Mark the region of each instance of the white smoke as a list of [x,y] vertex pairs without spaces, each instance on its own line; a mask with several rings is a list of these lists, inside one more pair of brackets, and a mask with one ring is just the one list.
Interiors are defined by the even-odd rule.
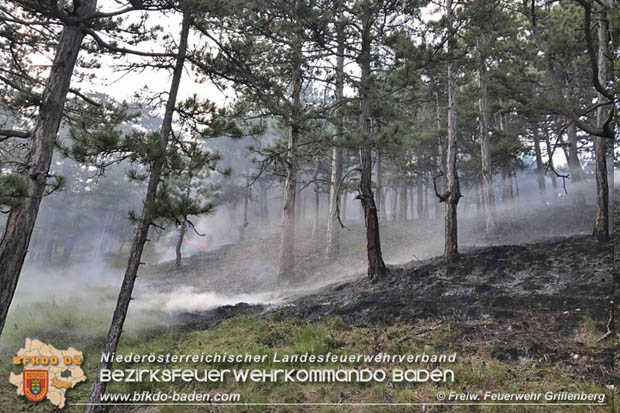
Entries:
[[162,310],[168,313],[203,311],[227,305],[233,305],[241,303],[253,304],[277,304],[282,302],[282,298],[274,294],[245,294],[229,295],[213,292],[215,291],[199,291],[197,288],[189,286],[182,286],[169,293],[148,293],[141,297],[136,297],[136,307],[142,310]]

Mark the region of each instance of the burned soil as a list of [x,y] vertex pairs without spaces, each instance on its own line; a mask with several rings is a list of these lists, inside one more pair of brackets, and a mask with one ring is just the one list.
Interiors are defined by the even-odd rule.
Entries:
[[[363,278],[326,286],[311,294],[296,298],[278,306],[238,304],[208,311],[178,315],[187,329],[205,329],[230,316],[252,314],[264,316],[289,317],[314,320],[336,315],[351,324],[366,326],[380,326],[426,320],[436,324],[449,323],[458,331],[462,354],[475,354],[479,346],[492,344],[493,357],[501,361],[549,360],[575,368],[575,374],[595,379],[602,384],[613,383],[613,353],[606,347],[595,348],[583,346],[584,319],[593,324],[597,330],[605,331],[609,316],[614,281],[612,275],[613,245],[596,243],[590,236],[575,236],[524,245],[509,245],[474,249],[464,252],[458,262],[447,265],[440,257],[393,268],[381,280],[373,283]],[[576,363],[575,356],[588,363]]]
[[542,314],[559,311],[563,313],[586,313],[599,319],[607,314],[612,287],[612,244],[600,244],[588,237],[580,236],[518,246],[510,245],[476,249],[464,253],[456,263],[446,264],[441,257],[393,268],[379,281],[373,283],[365,279],[329,286],[314,294],[298,299],[279,311],[305,318],[319,318],[326,315],[337,315],[348,321],[356,323],[390,323],[430,317],[469,318],[473,317],[514,319],[531,312]]
[[[231,316],[252,314],[260,317],[293,318],[315,321],[328,317],[338,316],[350,325],[382,327],[395,324],[412,325],[422,319],[428,325],[450,325],[458,338],[445,343],[446,347],[473,359],[484,348],[487,356],[509,363],[536,362],[561,367],[576,379],[589,379],[606,386],[614,382],[613,336],[597,341],[607,329],[613,294],[613,244],[600,244],[582,231],[582,235],[560,236],[525,244],[482,247],[464,247],[459,261],[449,265],[440,257],[412,261],[403,265],[390,267],[389,272],[377,282],[370,282],[360,272],[355,277],[326,285],[301,293],[291,285],[288,298],[276,304],[250,305],[243,303],[212,310],[178,314],[183,329],[206,329]],[[278,278],[272,278],[269,289],[278,284]],[[420,333],[411,331],[412,337]]]

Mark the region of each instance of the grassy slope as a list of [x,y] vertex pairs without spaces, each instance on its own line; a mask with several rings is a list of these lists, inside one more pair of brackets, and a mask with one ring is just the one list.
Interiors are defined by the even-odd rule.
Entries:
[[[127,337],[119,350],[119,354],[131,352],[138,354],[160,353],[195,354],[214,352],[271,354],[275,351],[290,354],[308,352],[320,354],[328,351],[347,354],[373,354],[380,351],[396,354],[429,352],[458,354],[457,362],[453,367],[446,363],[443,368],[454,368],[456,382],[436,387],[432,384],[410,385],[358,384],[237,384],[233,382],[223,385],[199,383],[195,384],[122,384],[109,386],[108,392],[130,392],[146,390],[162,391],[241,392],[243,402],[411,402],[434,402],[437,390],[475,391],[482,390],[509,392],[536,391],[578,391],[611,393],[595,380],[575,378],[574,370],[546,356],[513,362],[496,360],[493,341],[473,347],[462,339],[462,327],[432,320],[389,326],[351,327],[336,317],[312,323],[291,319],[278,320],[273,318],[236,317],[208,330],[182,333],[172,332],[162,334],[146,331],[140,336]],[[50,403],[43,403],[34,411],[30,402],[13,394],[14,388],[4,380],[0,387],[0,410],[8,412],[52,411]],[[584,349],[584,353],[610,345],[610,343],[596,343],[595,339],[602,333],[600,326],[590,320],[584,320],[582,331],[576,339]],[[68,402],[85,401],[90,386],[85,383],[68,392]],[[84,350],[88,357],[85,366],[88,377],[92,377],[97,361],[97,352],[94,345]],[[284,366],[267,363],[224,367],[295,368],[301,365]],[[536,409],[488,407],[483,411],[541,411]],[[173,412],[190,412],[202,410],[175,407],[149,411]],[[553,411],[603,411],[607,409],[569,407]],[[186,364],[168,365],[167,367],[200,368],[211,366]],[[319,411],[359,411],[358,409],[325,407]],[[436,411],[478,411],[478,408],[462,407]],[[244,408],[237,411],[264,411],[263,407],[251,409]],[[399,368],[423,368],[422,365],[403,365]],[[298,411],[282,407],[271,411]],[[7,377],[8,373],[3,362],[2,376]],[[82,411],[77,407],[68,407],[66,411]],[[587,364],[588,360],[584,358],[573,363]],[[397,365],[373,365],[389,369]],[[368,411],[385,411],[377,407]],[[111,411],[124,411],[118,407]],[[393,411],[404,411],[400,408]]]

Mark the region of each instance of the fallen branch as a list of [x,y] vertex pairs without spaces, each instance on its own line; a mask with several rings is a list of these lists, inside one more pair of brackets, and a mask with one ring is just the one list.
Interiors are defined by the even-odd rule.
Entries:
[[612,325],[613,327],[613,300],[612,303],[612,309],[610,309],[610,316],[608,321],[606,325],[607,332],[597,339],[596,342],[597,343],[604,340],[613,334]]

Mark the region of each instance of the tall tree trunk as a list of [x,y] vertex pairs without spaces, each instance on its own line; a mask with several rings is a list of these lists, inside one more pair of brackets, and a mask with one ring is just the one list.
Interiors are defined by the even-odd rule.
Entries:
[[[335,125],[335,135],[333,139],[335,144],[332,150],[332,157],[329,206],[329,213],[327,225],[327,242],[325,254],[331,261],[340,254],[340,220],[344,221],[346,209],[346,192],[341,199],[342,193],[341,187],[343,176],[343,153],[338,141],[343,138],[344,130],[344,58],[346,37],[345,30],[345,24],[338,10],[333,13],[339,15],[339,19],[337,26],[336,72],[335,87],[335,96],[337,107]],[[341,215],[340,200],[344,201]]]
[[475,185],[475,196],[476,212],[476,216],[479,216],[485,214],[485,210],[483,206],[484,202],[483,186],[481,182],[476,182]]
[[[25,161],[21,172],[27,182],[27,195],[18,206],[12,209],[8,216],[0,245],[0,335],[2,332],[8,311],[16,289],[19,277],[27,252],[42,198],[44,194],[61,118],[75,65],[84,35],[82,28],[78,25],[64,25],[43,94],[34,128],[32,129]],[[76,18],[85,18],[92,15],[96,9],[97,0],[84,0],[80,3],[75,1],[76,9],[74,13]]]
[[[333,259],[340,254],[340,224],[338,215],[340,214],[342,221],[346,216],[346,193],[344,194],[342,207],[340,207],[339,202],[342,193],[341,189],[342,173],[342,162],[343,160],[342,149],[335,146],[332,150],[332,166],[330,188],[329,213],[328,221],[326,255],[328,258]],[[342,122],[339,127],[337,124],[337,135],[342,134]]]
[[407,186],[406,181],[402,180],[400,187],[400,195],[399,218],[399,222],[406,222],[408,217],[408,207]]
[[582,187],[580,183],[583,175],[583,170],[578,156],[577,137],[577,127],[575,121],[569,121],[567,132],[567,142],[568,162],[571,178],[571,183],[574,184],[573,190],[575,195],[575,201],[577,205],[581,205],[585,204],[585,198]]
[[385,222],[387,221],[387,217],[385,207],[385,197],[383,193],[383,179],[382,162],[381,155],[379,151],[377,151],[376,159],[377,181],[377,202],[379,214],[380,221]]
[[[512,176],[512,158],[508,158],[503,162],[501,167],[502,183],[502,202],[504,202],[504,207],[508,208],[512,206],[508,203],[513,197]],[[502,133],[506,132],[507,127],[504,113],[497,113],[497,120],[499,129]],[[503,100],[500,97],[500,106]]]
[[[447,70],[448,74],[448,138],[447,161],[447,181],[445,227],[445,237],[444,256],[447,261],[453,261],[458,258],[458,238],[457,209],[458,203],[461,197],[459,180],[457,172],[457,139],[456,86],[456,73],[453,62],[449,62]],[[453,19],[452,0],[446,0],[448,26],[451,33],[453,30]],[[453,34],[448,42],[448,52],[453,53],[456,46],[455,36]]]
[[519,198],[519,190],[518,179],[517,170],[514,162],[513,161],[512,168],[512,172],[511,170],[512,175],[512,179],[514,179],[515,197],[518,198]]
[[391,215],[392,221],[396,221],[397,220],[397,216],[398,196],[398,189],[396,186],[393,188],[393,192],[391,192],[392,196]]
[[295,180],[296,184],[295,203],[295,222],[300,225],[304,224],[303,223],[303,210],[302,189],[303,183],[301,179],[302,178],[301,173],[301,167],[298,159],[297,168],[296,166],[297,171]]
[[[597,209],[593,233],[596,239],[600,242],[607,242],[610,240],[609,227],[609,190],[607,164],[607,138],[598,136],[594,137],[594,144],[596,163],[596,201]],[[613,7],[613,0],[606,0],[601,7],[601,13],[598,26],[598,76],[599,82],[603,85],[608,85],[612,79],[609,67],[608,60],[612,54],[608,46],[609,42],[608,40],[609,30],[611,26]],[[602,128],[605,123],[611,108],[600,106],[597,110],[597,125]],[[598,101],[602,102],[606,100],[605,96],[598,92]]]
[[[501,169],[503,185],[502,188],[502,201],[505,203],[510,201],[513,197],[512,176],[510,162],[503,164]],[[508,204],[504,206],[509,206]]]
[[344,223],[348,218],[347,217],[347,206],[348,196],[348,192],[346,189],[342,191],[342,196],[341,194],[342,199],[341,218]]
[[447,151],[446,145],[442,131],[442,119],[441,115],[442,109],[439,92],[435,91],[436,109],[436,127],[438,132],[437,139],[437,146],[439,157],[439,162],[438,166],[439,170],[444,174],[437,178],[438,190],[443,193],[446,188],[446,177],[445,175],[447,171]]
[[430,212],[428,196],[428,186],[425,182],[424,185],[424,218],[428,219],[429,217],[430,219]]
[[[327,231],[327,237],[326,256],[330,259],[336,258],[340,253],[340,224],[339,220],[340,208],[339,204],[341,193],[343,158],[342,150],[338,144],[344,133],[344,66],[345,40],[344,24],[339,22],[337,30],[337,43],[335,93],[335,97],[337,105],[337,116],[335,122],[335,127],[334,146],[332,150],[332,158],[330,188],[329,213]],[[343,202],[342,220],[344,220],[344,208],[346,208],[346,193]]]
[[178,237],[175,248],[176,257],[175,262],[175,266],[178,270],[181,266],[182,256],[181,250],[185,235],[186,229],[186,222],[184,222],[180,225],[178,233]]
[[250,188],[251,187],[247,186],[244,192],[244,199],[242,217],[242,223],[239,228],[239,243],[245,240],[247,228],[249,224],[248,219],[248,213],[250,197],[251,195]]
[[483,40],[479,39],[478,45],[480,54],[478,71],[479,89],[480,96],[479,101],[479,121],[480,137],[481,157],[482,191],[483,196],[482,201],[482,205],[485,215],[485,229],[488,234],[495,229],[495,224],[493,216],[494,196],[493,190],[490,141],[489,114],[488,104],[487,81],[486,59],[483,52]]
[[[440,201],[436,199],[432,202],[434,202],[434,214],[433,218],[436,219],[437,219],[441,216],[442,206],[441,202],[438,202]],[[412,196],[413,194],[413,189],[412,191]]]
[[[545,140],[547,152],[548,162],[549,168],[553,171],[555,171],[555,167],[554,165],[552,153],[553,151],[550,140],[547,134],[545,134]],[[555,172],[551,174],[552,183],[552,187],[557,190],[557,178]]]
[[386,272],[386,267],[382,257],[377,210],[372,189],[372,169],[371,146],[372,122],[370,89],[371,43],[370,24],[372,19],[371,10],[367,8],[362,19],[362,31],[361,52],[359,58],[359,62],[361,70],[360,89],[360,116],[359,123],[365,141],[360,148],[360,155],[361,177],[359,187],[359,196],[363,209],[366,231],[368,263],[368,276],[370,280],[376,280]]
[[423,192],[424,191],[423,187],[423,183],[421,177],[418,177],[418,179],[416,183],[416,208],[418,219],[423,219],[424,215]]
[[[136,230],[132,245],[129,259],[110,327],[103,352],[108,354],[115,353],[119,342],[138,271],[142,253],[149,229],[152,223],[152,212],[150,206],[155,199],[165,160],[163,155],[152,162],[146,194],[144,200],[142,214],[136,226]],[[163,121],[160,138],[164,147],[166,146],[172,131],[172,123],[175,106],[185,60],[191,19],[190,13],[186,11],[183,15],[179,45]],[[113,362],[110,360],[99,363],[85,413],[93,413],[99,410],[99,404],[102,396],[105,392],[107,383],[100,380],[100,370],[111,369]]]
[[292,112],[289,119],[289,128],[287,162],[285,187],[284,194],[284,203],[281,221],[279,271],[280,277],[294,277],[295,210],[296,206],[298,167],[297,147],[300,133],[300,114],[302,79],[302,37],[298,35],[296,41],[295,50],[295,54],[293,62],[291,108]]
[[314,197],[314,216],[312,230],[312,238],[317,240],[319,232],[320,212],[320,187],[318,178],[320,166],[320,162],[317,156],[313,177]]
[[537,170],[537,179],[539,190],[544,191],[546,190],[545,179],[545,174],[544,163],[542,158],[542,154],[540,144],[540,138],[538,134],[536,129],[534,132],[534,147],[536,160]]
[[263,225],[269,225],[270,221],[269,216],[268,200],[267,191],[267,187],[263,179],[259,181],[260,206],[261,220]]

